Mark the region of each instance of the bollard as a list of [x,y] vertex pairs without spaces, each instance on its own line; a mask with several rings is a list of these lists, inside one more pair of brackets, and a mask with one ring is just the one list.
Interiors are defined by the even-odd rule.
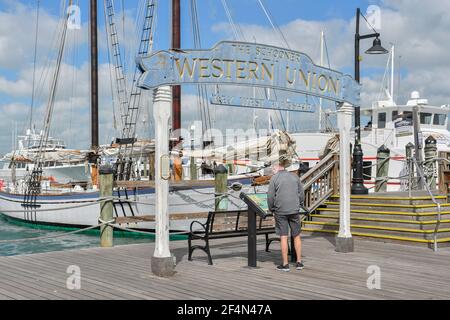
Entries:
[[414,181],[413,183],[414,177],[414,166],[412,158],[413,151],[415,147],[410,141],[405,147],[405,152],[407,164],[408,180],[408,190],[411,197],[411,191],[414,187]]
[[225,166],[221,164],[215,168],[214,172],[215,176],[215,211],[228,211],[228,201],[227,197],[220,197],[227,194],[228,188],[227,190],[228,180],[227,182],[228,175],[228,171]]
[[375,192],[386,192],[387,190],[388,181],[387,181],[386,177],[388,177],[389,171],[389,166],[390,150],[384,145],[382,145],[377,151],[377,162],[376,181]]
[[425,146],[424,150],[425,156],[425,163],[426,173],[425,171],[426,182],[432,190],[436,190],[436,169],[437,147],[437,142],[434,137],[430,135],[425,141]]
[[[113,193],[113,170],[111,166],[102,166],[99,171],[100,177],[100,198],[108,198],[112,197]],[[100,247],[113,247],[113,227],[109,225],[105,225],[100,227]],[[111,200],[109,201],[105,201],[100,203],[100,220],[106,222],[113,220],[113,201]]]

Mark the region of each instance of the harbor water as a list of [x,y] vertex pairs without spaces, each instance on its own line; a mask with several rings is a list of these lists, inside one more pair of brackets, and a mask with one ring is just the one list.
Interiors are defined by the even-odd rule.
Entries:
[[[4,241],[18,239],[43,237],[61,235],[72,230],[52,230],[49,228],[37,227],[30,225],[19,224],[8,220],[4,215],[0,214],[0,256],[10,256],[26,254],[31,254],[47,252],[95,247],[99,247],[99,235],[98,231],[92,231],[87,234],[74,234],[56,238],[52,238],[41,240],[32,240],[23,242],[1,243]],[[114,245],[122,245],[140,243],[152,242],[153,238],[149,236],[133,236],[130,234],[127,236],[122,235],[114,237]]]

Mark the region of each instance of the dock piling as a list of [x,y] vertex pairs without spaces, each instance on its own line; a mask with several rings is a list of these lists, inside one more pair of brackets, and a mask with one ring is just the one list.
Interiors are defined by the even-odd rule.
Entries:
[[[111,198],[113,195],[113,171],[112,167],[108,165],[109,166],[102,166],[99,171],[100,183],[100,198]],[[113,247],[113,227],[109,225],[102,225],[100,231],[100,247]],[[108,200],[100,203],[100,220],[105,222],[113,220],[113,200]]]
[[434,137],[430,135],[425,141],[425,146],[424,150],[425,156],[425,163],[424,168],[426,168],[426,183],[430,186],[431,190],[436,190],[436,169],[437,147],[437,142]]
[[382,145],[377,151],[377,162],[376,181],[375,192],[386,192],[387,190],[387,184],[388,182],[386,178],[388,177],[389,170],[389,166],[390,150],[384,145]]
[[411,192],[414,187],[414,166],[412,158],[413,154],[414,146],[410,141],[405,147],[405,152],[407,164],[408,174],[408,187],[409,197],[411,197]]
[[224,211],[228,210],[228,200],[226,196],[227,192],[228,180],[227,182],[228,176],[228,170],[224,165],[220,164],[214,171],[215,175],[215,211]]

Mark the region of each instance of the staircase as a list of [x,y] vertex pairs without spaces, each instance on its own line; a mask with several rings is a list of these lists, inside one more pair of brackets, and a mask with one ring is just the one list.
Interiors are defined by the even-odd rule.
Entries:
[[[428,194],[415,192],[409,198],[407,193],[381,193],[351,197],[351,227],[352,235],[356,237],[375,239],[387,242],[400,242],[433,246],[435,233],[438,217],[438,208]],[[339,196],[333,195],[310,216],[310,221],[304,221],[303,230],[308,233],[333,235],[338,233],[339,227]],[[436,239],[436,243],[441,247],[450,244],[450,207],[446,196],[435,196],[435,200],[441,205],[441,216]]]

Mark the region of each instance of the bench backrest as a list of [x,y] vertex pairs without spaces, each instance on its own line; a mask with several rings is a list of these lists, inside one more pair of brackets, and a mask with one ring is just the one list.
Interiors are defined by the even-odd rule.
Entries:
[[[208,232],[210,233],[225,232],[229,231],[230,232],[245,231],[248,227],[248,210],[237,210],[235,211],[221,211],[209,212],[208,219]],[[270,229],[275,227],[275,222],[273,216],[268,216],[265,220],[257,216],[257,229]]]

